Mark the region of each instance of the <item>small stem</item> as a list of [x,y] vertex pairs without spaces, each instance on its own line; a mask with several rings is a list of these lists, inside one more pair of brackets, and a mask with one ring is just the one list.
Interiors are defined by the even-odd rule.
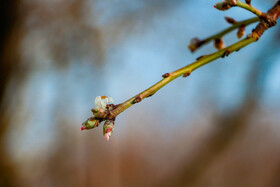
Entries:
[[237,22],[233,24],[233,25],[226,29],[220,32],[205,39],[200,41],[200,45],[191,46],[191,43],[189,47],[191,50],[193,52],[200,48],[202,46],[212,41],[213,40],[221,38],[225,35],[242,26],[246,26],[256,22],[260,21],[260,19],[259,17],[256,17],[252,18]]
[[217,39],[221,38],[225,35],[242,26],[246,26],[256,22],[260,21],[260,18],[259,17],[255,17],[253,18],[248,19],[241,21],[240,21],[234,24],[230,27],[218,33],[203,40],[204,43],[202,44],[206,44],[215,39]]
[[239,0],[239,2],[238,0],[236,6],[243,8],[250,11],[251,12],[258,16],[258,17],[262,17],[263,16],[263,12],[252,6]]
[[130,107],[134,104],[139,102],[145,98],[151,96],[157,92],[160,89],[175,79],[185,74],[190,75],[190,73],[202,66],[203,66],[219,58],[229,54],[242,48],[253,42],[257,41],[257,38],[252,37],[248,37],[244,39],[224,49],[223,49],[211,54],[203,56],[203,57],[193,63],[186,66],[171,73],[169,73],[169,76],[165,78],[149,88],[137,95],[131,98],[123,103],[119,104],[116,109],[112,110],[111,112],[116,116],[123,112],[125,110]]

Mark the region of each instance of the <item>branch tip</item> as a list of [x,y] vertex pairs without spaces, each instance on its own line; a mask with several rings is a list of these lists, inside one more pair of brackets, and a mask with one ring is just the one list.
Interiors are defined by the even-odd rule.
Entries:
[[221,57],[223,58],[228,56],[231,52],[228,48]]

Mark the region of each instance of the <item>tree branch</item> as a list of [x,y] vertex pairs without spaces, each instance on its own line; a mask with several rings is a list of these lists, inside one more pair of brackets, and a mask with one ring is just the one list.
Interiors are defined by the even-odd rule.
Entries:
[[[233,52],[237,51],[242,48],[252,43],[257,41],[267,29],[275,25],[280,14],[280,0],[278,2],[266,13],[261,13],[261,16],[240,22],[235,24],[231,27],[207,39],[208,42],[214,39],[220,38],[224,35],[237,28],[246,24],[250,24],[260,20],[259,24],[256,27],[245,39],[239,41],[232,45],[211,54],[199,57],[196,61],[184,67],[173,72],[164,74],[163,79],[154,85],[149,88],[126,101],[118,105],[108,104],[112,98],[108,98],[107,96],[97,97],[96,102],[96,108],[92,109],[94,116],[90,118],[85,122],[83,123],[82,130],[94,128],[99,126],[100,122],[105,121],[105,123],[103,127],[104,135],[108,141],[114,128],[114,122],[116,117],[121,113],[133,105],[140,102],[144,99],[153,95],[163,87],[172,81],[181,76],[185,77],[189,76],[192,72],[201,67],[219,58],[227,56]],[[252,7],[245,3],[244,7],[249,10],[248,6]],[[254,12],[258,15],[260,15],[259,11]],[[240,0],[238,1],[237,5],[240,5]],[[241,3],[242,7],[244,5]]]
[[259,17],[262,17],[264,13],[256,8],[246,3],[244,3],[239,0],[238,0],[236,4],[236,6],[243,8],[253,13]]
[[261,21],[248,37],[230,46],[211,54],[203,56],[193,63],[186,66],[171,73],[167,73],[163,75],[163,79],[154,85],[142,92],[131,98],[123,103],[119,104],[116,108],[111,111],[113,116],[117,116],[125,110],[135,104],[138,103],[144,99],[153,95],[160,89],[175,79],[181,76],[188,76],[195,70],[221,57],[227,56],[233,52],[237,51],[246,46],[254,42],[256,42],[267,29],[275,25],[278,18],[280,14],[280,0],[279,0],[272,9],[269,10],[267,14],[265,14],[261,17]]
[[163,75],[164,79],[160,81],[146,90],[128,100],[121,104],[117,106],[117,108],[112,111],[115,116],[119,115],[122,112],[134,104],[139,102],[143,100],[143,99],[153,95],[160,89],[175,79],[181,76],[185,77],[190,75],[193,71],[221,57],[224,57],[229,55],[229,54],[242,48],[253,42],[257,41],[258,39],[252,36],[250,36],[246,38],[224,49],[223,49],[211,54],[203,56],[193,63],[186,66],[171,73],[167,73]]

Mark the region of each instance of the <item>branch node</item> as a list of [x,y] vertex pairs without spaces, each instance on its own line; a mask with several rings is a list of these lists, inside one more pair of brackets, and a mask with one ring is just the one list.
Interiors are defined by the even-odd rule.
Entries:
[[203,55],[196,58],[197,61],[203,58],[205,55]]
[[166,78],[170,76],[172,74],[168,73],[164,73],[166,74],[162,75],[163,78]]
[[134,103],[138,103],[142,101],[141,95],[140,97],[139,95],[135,98]]
[[151,94],[146,97],[147,98],[153,96],[155,94]]
[[186,73],[182,76],[184,77],[186,77],[190,76],[191,72],[190,71]]
[[251,6],[251,0],[245,0],[248,5]]
[[226,51],[224,53],[221,57],[223,58],[228,56],[231,52],[229,49],[226,49]]

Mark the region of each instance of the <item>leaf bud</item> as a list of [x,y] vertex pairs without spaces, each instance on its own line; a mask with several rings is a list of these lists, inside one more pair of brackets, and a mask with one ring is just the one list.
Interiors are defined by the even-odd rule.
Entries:
[[230,9],[232,6],[229,2],[223,1],[221,2],[220,2],[213,6],[217,9],[223,11]]
[[88,119],[82,124],[81,130],[90,129],[97,127],[100,125],[100,121],[99,120],[94,118],[95,117],[92,117]]
[[215,48],[217,48],[219,50],[225,48],[225,43],[223,39],[224,38],[217,38],[216,40],[215,38],[214,44]]
[[103,134],[105,137],[108,142],[110,138],[110,136],[111,136],[114,129],[114,121],[108,120],[104,123],[103,130]]
[[242,27],[239,27],[237,34],[238,39],[239,38],[242,38],[246,33],[245,28],[247,27],[244,26],[240,26]]
[[227,17],[226,15],[225,20],[230,24],[234,24],[238,22],[234,19],[230,17]]
[[193,40],[192,38],[188,47],[192,52],[196,51],[204,42],[197,38],[193,38]]

